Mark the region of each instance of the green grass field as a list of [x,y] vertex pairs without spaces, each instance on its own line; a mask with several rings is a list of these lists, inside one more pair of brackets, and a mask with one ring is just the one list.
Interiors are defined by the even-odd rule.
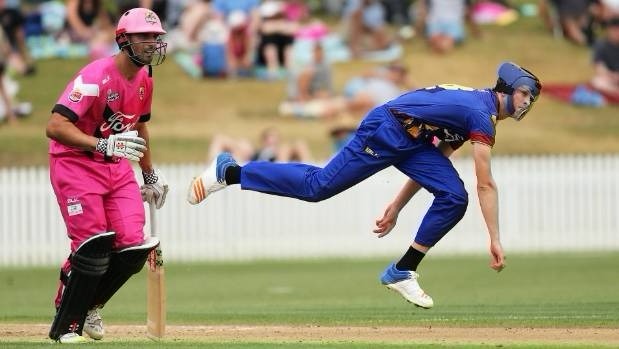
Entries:
[[[486,257],[428,257],[420,269],[422,287],[435,298],[435,308],[428,310],[416,308],[379,284],[377,279],[388,260],[368,260],[262,261],[238,263],[178,264],[167,265],[168,325],[330,326],[465,328],[487,327],[492,328],[586,328],[619,329],[619,280],[616,269],[619,262],[619,253],[590,254],[509,255],[508,269],[498,274],[488,269]],[[57,270],[52,268],[0,269],[0,324],[49,324],[53,314],[51,303],[56,284]],[[145,275],[144,270],[131,280],[108,304],[103,312],[106,325],[145,325]],[[359,348],[372,346],[351,338],[348,342],[332,346],[324,341],[304,344],[303,348]],[[97,343],[98,348],[121,348],[126,340],[146,345],[150,342],[138,334],[135,338]],[[165,341],[165,346],[191,347],[192,340],[205,345],[209,343],[208,338]],[[269,347],[275,342],[252,344],[240,339],[222,347],[256,348]],[[16,338],[0,339],[0,345],[21,345]],[[50,343],[43,337],[29,340],[28,345]],[[400,341],[386,341],[384,347],[402,347]],[[412,333],[410,342],[419,344]],[[523,338],[521,345],[533,345]]]

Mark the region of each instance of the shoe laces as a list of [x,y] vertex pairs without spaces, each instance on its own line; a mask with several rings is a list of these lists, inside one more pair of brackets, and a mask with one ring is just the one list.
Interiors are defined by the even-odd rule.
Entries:
[[404,280],[404,285],[406,289],[422,294],[423,296],[427,296],[419,284],[417,280],[419,275],[414,271],[410,271],[409,276],[410,274],[410,278]]
[[87,321],[90,325],[95,326],[102,326],[102,319],[98,311],[98,309],[93,309],[88,312],[87,319]]

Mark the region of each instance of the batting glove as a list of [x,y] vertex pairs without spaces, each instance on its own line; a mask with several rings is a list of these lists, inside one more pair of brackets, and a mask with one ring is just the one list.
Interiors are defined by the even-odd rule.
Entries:
[[109,157],[119,157],[126,158],[133,161],[139,161],[146,150],[146,143],[144,139],[138,136],[137,130],[111,135],[106,139],[100,138],[95,150]]
[[156,208],[159,209],[163,206],[167,194],[169,190],[168,184],[162,174],[158,170],[154,170],[151,172],[142,172],[144,180],[144,185],[140,189],[143,201],[147,202],[151,205],[155,205]]

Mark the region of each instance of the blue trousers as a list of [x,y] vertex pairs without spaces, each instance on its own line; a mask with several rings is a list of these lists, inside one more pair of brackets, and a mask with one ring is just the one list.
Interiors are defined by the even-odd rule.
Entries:
[[324,168],[300,163],[251,162],[242,167],[240,184],[242,189],[295,198],[306,201],[315,202],[327,199],[359,183],[370,176],[390,166],[394,166],[400,171],[414,180],[434,195],[434,201],[424,217],[415,237],[416,242],[425,246],[433,246],[452,228],[459,222],[464,215],[468,204],[468,195],[458,174],[451,162],[441,151],[432,144],[412,138],[386,108],[379,107],[369,112],[362,122],[351,140]]

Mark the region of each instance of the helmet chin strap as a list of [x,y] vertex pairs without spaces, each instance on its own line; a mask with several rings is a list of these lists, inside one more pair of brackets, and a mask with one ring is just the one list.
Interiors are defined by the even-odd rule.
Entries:
[[140,68],[146,65],[146,64],[143,63],[136,59],[132,56],[129,57],[131,61],[136,67]]
[[505,106],[508,113],[513,116],[514,112],[515,112],[515,108],[513,102],[513,96],[505,93],[503,95],[503,103]]

